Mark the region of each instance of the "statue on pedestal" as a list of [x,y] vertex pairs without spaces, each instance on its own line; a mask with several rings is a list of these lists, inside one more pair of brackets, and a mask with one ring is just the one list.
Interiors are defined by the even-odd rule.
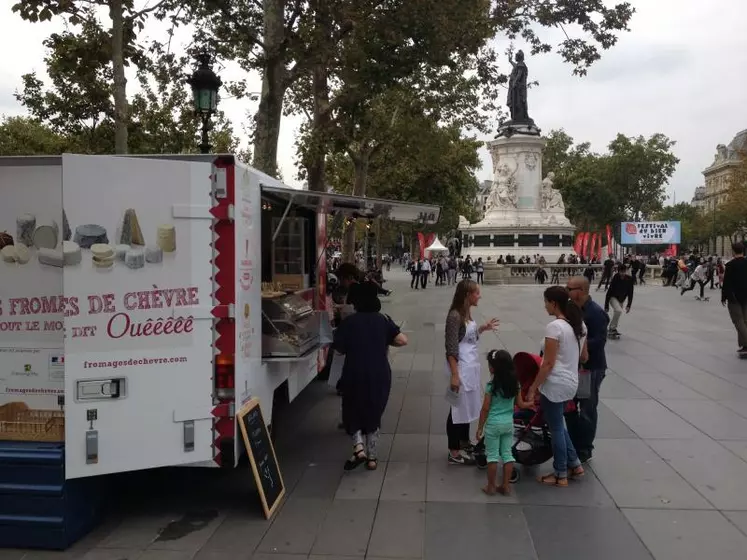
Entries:
[[509,78],[507,101],[511,118],[500,127],[498,136],[510,137],[515,134],[523,134],[539,136],[540,131],[528,114],[527,89],[528,85],[528,69],[524,61],[524,53],[520,49],[515,56],[515,60],[508,59],[513,68]]
[[545,211],[564,212],[565,210],[564,203],[560,191],[554,188],[554,180],[555,176],[554,172],[549,172],[545,179],[542,182],[542,210]]
[[496,165],[494,172],[495,181],[489,195],[486,206],[486,210],[516,208],[518,201],[518,185],[514,176],[516,171],[512,171],[506,163]]

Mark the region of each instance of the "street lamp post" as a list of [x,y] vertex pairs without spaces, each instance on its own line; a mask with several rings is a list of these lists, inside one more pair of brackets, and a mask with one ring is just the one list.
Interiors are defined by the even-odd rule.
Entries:
[[205,154],[210,152],[209,133],[211,126],[210,120],[217,110],[219,90],[223,81],[216,75],[212,68],[210,55],[203,51],[196,56],[198,66],[188,81],[191,87],[193,96],[193,104],[195,115],[200,118],[202,126],[200,152]]

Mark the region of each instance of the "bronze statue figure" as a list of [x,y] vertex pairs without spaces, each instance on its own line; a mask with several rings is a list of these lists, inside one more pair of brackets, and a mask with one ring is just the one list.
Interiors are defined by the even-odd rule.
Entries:
[[515,56],[515,62],[510,60],[513,67],[509,80],[509,86],[507,104],[510,110],[511,118],[511,124],[528,124],[533,125],[533,121],[528,115],[527,92],[528,69],[524,61],[524,53],[520,49]]

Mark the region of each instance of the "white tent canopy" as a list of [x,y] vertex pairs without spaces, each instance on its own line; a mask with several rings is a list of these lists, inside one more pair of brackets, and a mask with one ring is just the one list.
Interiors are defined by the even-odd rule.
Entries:
[[430,245],[423,250],[429,252],[439,252],[444,251],[448,252],[448,248],[443,245],[437,236]]

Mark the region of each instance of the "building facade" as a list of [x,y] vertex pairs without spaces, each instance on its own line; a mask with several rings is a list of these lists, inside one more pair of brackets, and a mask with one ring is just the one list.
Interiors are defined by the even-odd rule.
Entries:
[[694,195],[691,202],[691,206],[695,207],[701,212],[705,210],[706,206],[706,190],[705,186],[700,186],[695,189]]
[[[703,171],[705,184],[701,208],[707,213],[711,212],[715,216],[715,211],[718,206],[726,202],[732,181],[742,164],[742,159],[747,151],[747,129],[738,133],[728,145],[720,144],[716,147],[716,153],[712,164]],[[721,255],[729,254],[729,237],[719,237],[709,243],[709,251]],[[696,188],[696,197],[698,193]]]

